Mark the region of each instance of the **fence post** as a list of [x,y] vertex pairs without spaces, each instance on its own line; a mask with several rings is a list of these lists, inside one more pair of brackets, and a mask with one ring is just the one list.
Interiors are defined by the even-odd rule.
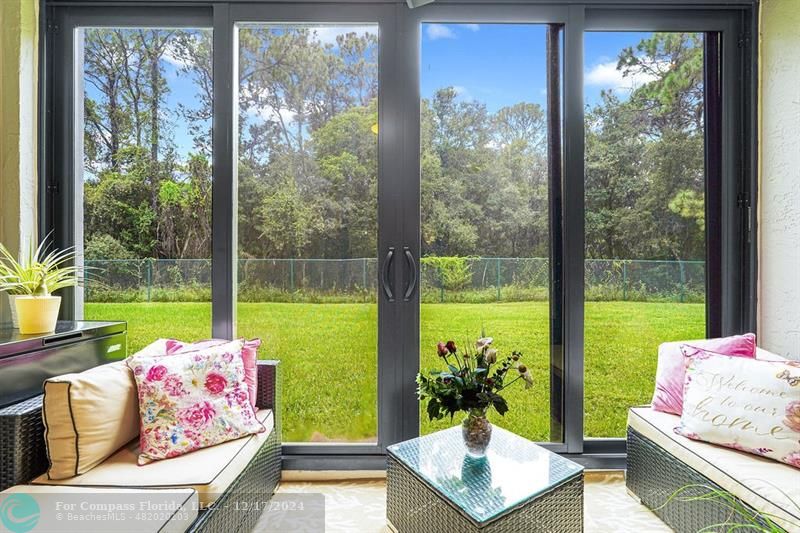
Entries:
[[627,301],[627,261],[623,261],[623,301]]
[[501,298],[501,291],[500,287],[501,281],[501,275],[500,271],[501,265],[501,260],[498,256],[496,259],[496,301],[500,302]]
[[83,276],[84,301],[85,302],[89,301],[89,282],[88,269],[89,265],[87,265],[88,261],[84,261]]
[[367,258],[363,258],[362,261],[362,281],[364,290],[368,289],[367,288]]
[[440,285],[440,303],[444,303],[444,286],[442,274],[441,266],[437,266],[437,272]]
[[147,303],[151,302],[152,273],[153,262],[154,260],[148,257],[146,265],[147,265],[146,270],[147,294]]
[[680,273],[680,282],[681,286],[680,291],[680,302],[683,303],[685,302],[686,290],[686,282],[684,262],[682,260],[678,260],[679,269]]
[[295,259],[290,257],[290,290],[291,300],[294,301],[295,283]]

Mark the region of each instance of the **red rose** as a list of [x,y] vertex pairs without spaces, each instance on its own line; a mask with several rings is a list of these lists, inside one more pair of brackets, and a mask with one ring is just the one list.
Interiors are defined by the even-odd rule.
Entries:
[[454,341],[450,340],[451,341],[447,341],[446,345],[445,345],[448,352],[452,354],[456,353],[457,349],[456,345]]
[[438,356],[443,357],[449,354],[449,350],[444,342],[438,342],[437,347]]
[[218,394],[222,392],[227,385],[227,381],[224,376],[216,372],[209,372],[206,377],[205,384],[205,388],[212,394]]
[[210,402],[204,401],[182,410],[178,413],[179,419],[183,424],[185,426],[199,430],[203,429],[209,424],[216,414],[217,413]]
[[148,370],[146,378],[147,381],[158,381],[162,380],[167,373],[167,368],[162,365],[155,365]]

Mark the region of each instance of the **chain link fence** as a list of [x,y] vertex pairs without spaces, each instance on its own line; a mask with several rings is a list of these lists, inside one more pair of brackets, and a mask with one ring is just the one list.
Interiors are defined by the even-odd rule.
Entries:
[[[245,302],[375,302],[378,292],[377,258],[352,259],[243,259],[238,262],[238,300]],[[422,302],[463,302],[467,303],[547,300],[549,295],[549,259],[538,258],[426,257],[421,260],[420,289]],[[211,301],[211,261],[207,259],[140,259],[85,261],[89,273],[85,281],[84,299],[88,302],[181,301]],[[705,293],[705,264],[701,261],[655,261],[591,259],[585,262],[585,292],[587,300],[703,302]]]

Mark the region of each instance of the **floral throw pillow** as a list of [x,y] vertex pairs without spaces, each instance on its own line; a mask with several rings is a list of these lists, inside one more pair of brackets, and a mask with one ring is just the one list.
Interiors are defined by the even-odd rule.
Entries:
[[[247,385],[251,404],[255,410],[257,397],[257,360],[258,358],[257,351],[262,342],[259,338],[245,341],[242,350],[242,357],[244,365],[245,375],[245,381]],[[187,343],[174,339],[166,340],[166,353],[169,355],[197,351],[229,342],[229,341],[218,339],[212,339],[201,341],[194,343]]]
[[247,386],[244,380],[244,367],[241,355],[244,340],[238,340],[198,351],[169,356],[133,355],[127,362],[137,383],[141,423],[139,464],[143,465],[155,460],[170,458],[265,430],[264,426],[257,420],[249,398]]
[[793,361],[779,362],[713,354],[702,350],[695,350],[687,369],[681,422],[674,432],[689,438],[717,444],[780,461],[800,469],[800,362]]

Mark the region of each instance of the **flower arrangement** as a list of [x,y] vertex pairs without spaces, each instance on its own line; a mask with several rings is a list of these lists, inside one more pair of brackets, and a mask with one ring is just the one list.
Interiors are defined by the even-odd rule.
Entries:
[[420,401],[428,399],[427,414],[431,420],[444,418],[448,414],[452,419],[456,412],[463,411],[474,417],[484,417],[491,406],[501,415],[505,415],[509,408],[507,402],[500,393],[518,381],[522,381],[527,389],[533,387],[533,378],[528,368],[520,362],[523,353],[515,351],[503,359],[499,359],[498,351],[492,347],[493,338],[484,336],[476,341],[474,353],[467,350],[459,351],[454,341],[442,342],[437,343],[437,353],[447,366],[447,371],[432,371],[429,378],[422,373],[417,374],[418,396]]

